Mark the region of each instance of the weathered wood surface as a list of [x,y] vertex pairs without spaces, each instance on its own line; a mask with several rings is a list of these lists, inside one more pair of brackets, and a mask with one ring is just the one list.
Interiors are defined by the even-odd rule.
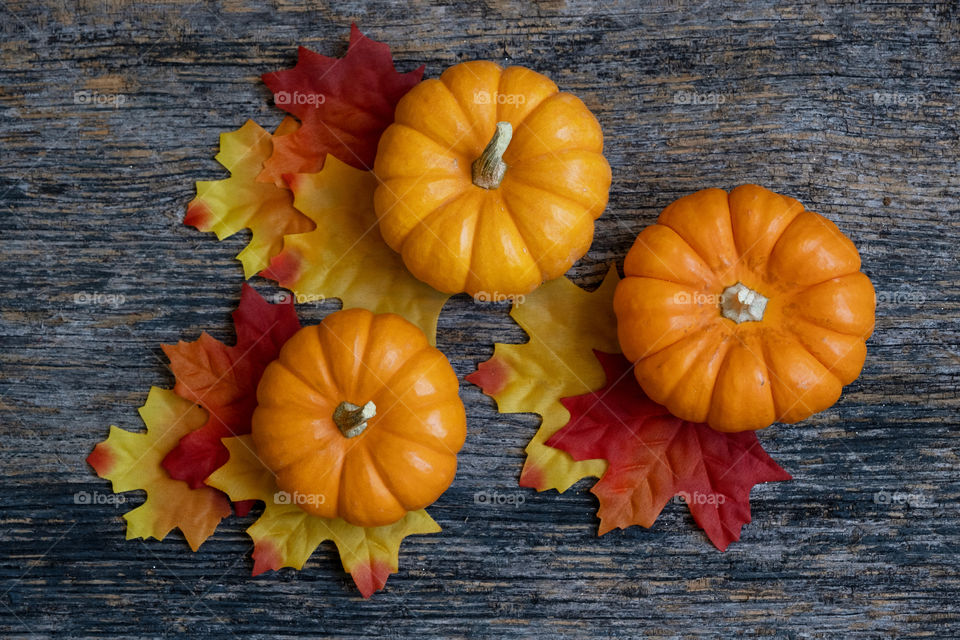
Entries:
[[[960,140],[958,133],[960,11],[956,2],[790,4],[690,2],[402,3],[79,2],[5,0],[0,6],[0,455],[0,635],[11,636],[105,637],[110,635],[510,637],[514,636],[863,638],[960,637],[960,530],[958,466]],[[584,98],[602,122],[614,175],[610,207],[598,224],[595,245],[571,275],[591,287],[668,202],[698,188],[756,182],[796,197],[838,223],[858,244],[881,299],[866,369],[833,409],[795,426],[776,426],[761,434],[766,448],[797,479],[753,490],[754,520],[725,554],[713,549],[682,506],[670,504],[654,527],[596,536],[595,501],[583,483],[562,495],[516,489],[523,447],[536,428],[535,416],[501,416],[476,387],[462,385],[471,426],[455,485],[430,509],[445,531],[408,540],[402,547],[401,572],[372,600],[362,602],[330,546],[323,546],[302,570],[250,578],[248,519],[231,519],[194,555],[176,533],[163,542],[124,541],[122,508],[73,504],[75,491],[108,491],[83,460],[111,424],[140,429],[137,411],[151,385],[172,386],[159,346],[208,331],[232,340],[228,315],[239,298],[241,236],[223,243],[178,224],[196,181],[224,175],[213,159],[219,134],[251,118],[270,128],[282,119],[257,75],[294,64],[297,44],[342,55],[351,20],[372,37],[392,43],[401,71],[426,63],[429,77],[458,60],[485,58],[534,67]],[[438,340],[462,377],[492,353],[492,342],[525,339],[502,308],[456,297],[443,312]],[[484,490],[518,493],[526,501],[515,509],[475,505],[473,495]],[[333,306],[303,306],[306,321],[319,321]],[[277,291],[267,280],[254,280],[261,293]],[[121,94],[123,104],[96,104]]]

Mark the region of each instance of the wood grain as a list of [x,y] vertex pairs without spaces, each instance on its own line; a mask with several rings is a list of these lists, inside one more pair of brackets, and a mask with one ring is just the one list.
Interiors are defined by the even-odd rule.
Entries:
[[[960,529],[958,465],[960,357],[960,155],[957,87],[960,83],[960,9],[957,2],[782,3],[689,1],[447,2],[159,2],[7,0],[0,4],[0,489],[0,634],[10,637],[207,636],[224,637],[647,637],[896,638],[960,636]],[[122,511],[144,498],[133,493],[124,507],[73,504],[75,491],[107,492],[83,460],[111,424],[140,429],[137,411],[151,385],[173,385],[158,345],[196,337],[202,329],[231,340],[229,315],[239,298],[241,236],[222,243],[179,224],[196,180],[223,176],[213,159],[219,135],[251,118],[270,128],[281,120],[258,74],[294,65],[297,44],[341,56],[352,20],[373,38],[391,43],[402,72],[426,63],[428,77],[461,60],[483,58],[531,66],[582,97],[602,122],[614,178],[609,209],[598,223],[594,248],[571,272],[576,282],[592,287],[666,204],[698,188],[755,182],[795,197],[836,222],[858,245],[881,299],[865,373],[832,409],[795,426],[776,426],[761,434],[765,447],[797,479],[753,490],[753,522],[725,554],[714,550],[681,505],[669,505],[652,530],[636,528],[596,538],[595,502],[584,482],[563,495],[516,489],[524,445],[537,427],[534,415],[497,415],[491,400],[464,383],[470,430],[455,484],[430,511],[445,531],[411,539],[401,549],[401,572],[372,600],[362,602],[329,545],[318,550],[305,569],[251,579],[247,519],[232,519],[195,555],[177,534],[162,542],[124,541]],[[450,301],[440,322],[439,342],[462,377],[491,354],[493,341],[524,341],[502,306],[475,304],[461,296]],[[474,505],[476,491],[516,492],[526,500],[519,508]],[[303,306],[304,320],[316,322],[335,306]],[[276,292],[272,282],[253,280],[262,293]]]

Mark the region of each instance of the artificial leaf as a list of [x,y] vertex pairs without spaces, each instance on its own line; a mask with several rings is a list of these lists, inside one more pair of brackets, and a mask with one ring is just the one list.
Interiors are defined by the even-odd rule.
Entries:
[[571,416],[560,402],[561,398],[589,392],[603,386],[603,370],[592,353],[594,349],[617,351],[616,322],[613,312],[612,300],[618,277],[615,267],[611,267],[599,288],[593,292],[583,290],[564,277],[546,283],[527,296],[523,302],[514,304],[511,315],[529,336],[529,342],[522,344],[496,344],[493,357],[478,366],[478,370],[466,378],[496,400],[501,413],[533,412],[542,415],[541,427],[526,448],[527,457],[519,484],[541,491],[552,488],[562,492],[584,477],[601,475],[607,466],[603,460],[575,461],[565,452],[544,445],[545,441],[567,423]]
[[220,134],[220,150],[215,159],[232,173],[229,178],[217,181],[201,181],[196,183],[197,195],[188,207],[184,223],[205,232],[212,231],[220,241],[245,228],[251,231],[251,241],[237,257],[243,265],[245,279],[266,268],[270,258],[281,250],[283,235],[305,232],[313,228],[311,221],[293,207],[292,196],[288,189],[267,183],[257,182],[256,178],[273,149],[273,139],[296,130],[299,125],[293,118],[287,117],[272,136],[250,119],[237,131]]
[[200,427],[207,419],[205,411],[172,391],[153,387],[150,391],[146,402],[139,412],[147,428],[146,433],[135,433],[111,426],[108,438],[97,445],[87,459],[98,475],[111,481],[115,493],[141,489],[147,493],[145,503],[123,515],[127,523],[126,539],[153,537],[161,541],[173,528],[179,528],[194,551],[213,533],[221,519],[230,514],[230,506],[223,494],[211,488],[191,489],[186,483],[170,478],[160,463],[165,454],[187,433]]
[[345,571],[350,574],[365,599],[383,587],[389,575],[398,571],[400,543],[406,536],[439,532],[440,528],[425,510],[412,511],[395,523],[387,526],[364,528],[352,525],[341,519],[331,519],[314,516],[299,508],[289,495],[279,491],[272,472],[258,459],[250,435],[223,440],[230,453],[228,462],[213,473],[207,482],[227,493],[234,500],[262,500],[265,504],[263,514],[247,531],[254,543],[254,575],[284,567],[301,568],[319,544],[330,539],[337,545]]
[[196,342],[162,345],[176,379],[174,390],[178,395],[201,405],[210,416],[203,426],[185,435],[163,460],[163,465],[173,478],[187,481],[192,488],[202,487],[208,475],[228,460],[229,455],[220,438],[250,433],[251,417],[256,405],[256,390],[265,367],[277,357],[282,346],[301,326],[291,301],[274,304],[267,303],[250,285],[243,284],[239,306],[233,314],[237,339],[235,345],[228,347],[204,332]]
[[791,478],[763,449],[754,431],[727,433],[715,431],[705,424],[686,422],[669,414],[666,408],[650,400],[643,392],[632,373],[632,364],[621,355],[597,352],[597,356],[606,374],[607,385],[599,390],[562,400],[571,415],[569,423],[546,441],[548,446],[561,448],[578,460],[604,458],[609,467],[591,491],[599,498],[600,534],[635,524],[650,528],[668,501],[675,496],[682,496],[697,523],[720,551],[739,538],[742,526],[751,520],[749,496],[754,484]]
[[320,300],[331,297],[341,298],[344,308],[363,307],[376,313],[393,312],[401,315],[421,328],[434,345],[438,316],[449,295],[439,292],[414,277],[404,266],[401,256],[390,248],[382,239],[373,205],[373,195],[377,182],[372,173],[353,168],[330,155],[320,173],[288,175],[288,183],[294,194],[294,205],[316,224],[315,231],[285,237],[282,252],[273,258],[264,275],[277,280],[280,285],[294,291],[298,300]]
[[343,58],[330,58],[300,46],[297,65],[292,69],[265,74],[262,79],[274,95],[275,104],[301,120],[302,126],[293,133],[275,138],[273,155],[266,163],[261,179],[282,186],[282,176],[293,173],[313,173],[321,170],[325,156],[329,154],[358,169],[372,169],[380,136],[393,121],[395,106],[402,96],[421,80],[424,67],[403,74],[396,72],[388,45],[365,38],[356,25],[352,25],[348,50]]

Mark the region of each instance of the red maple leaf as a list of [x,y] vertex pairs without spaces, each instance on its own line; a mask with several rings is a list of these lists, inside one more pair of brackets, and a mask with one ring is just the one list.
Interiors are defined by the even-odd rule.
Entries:
[[606,373],[607,385],[601,390],[561,400],[572,416],[570,421],[547,441],[548,445],[566,451],[576,460],[605,458],[610,466],[591,491],[599,498],[600,536],[613,528],[625,528],[635,524],[650,528],[669,500],[678,495],[686,502],[696,522],[720,551],[739,538],[742,526],[751,520],[749,494],[754,485],[763,482],[792,479],[790,475],[775,463],[763,449],[754,431],[722,434],[706,425],[680,420],[645,395],[632,374],[632,366],[621,354],[609,354],[596,351],[596,355]]
[[[256,406],[256,390],[265,367],[277,357],[281,346],[301,327],[292,300],[278,304],[269,304],[251,287],[244,282],[240,302],[233,316],[237,340],[235,346],[228,347],[204,332],[196,342],[162,345],[176,379],[175,393],[202,406],[209,414],[208,420],[202,427],[185,435],[163,460],[162,464],[171,477],[187,482],[191,488],[201,487],[208,476],[227,461],[229,453],[220,438],[249,434],[252,413]],[[236,503],[238,514],[243,515],[249,510],[250,504]]]
[[297,65],[292,69],[265,74],[261,77],[273,94],[276,105],[301,120],[302,126],[294,133],[275,137],[273,155],[266,162],[258,180],[272,182],[282,187],[284,174],[317,172],[321,170],[326,154],[331,154],[354,168],[368,170],[372,169],[380,136],[393,121],[396,104],[402,96],[421,80],[425,67],[403,74],[396,72],[388,45],[367,38],[352,24],[350,41],[346,55],[339,59],[322,55],[303,47],[299,48]]

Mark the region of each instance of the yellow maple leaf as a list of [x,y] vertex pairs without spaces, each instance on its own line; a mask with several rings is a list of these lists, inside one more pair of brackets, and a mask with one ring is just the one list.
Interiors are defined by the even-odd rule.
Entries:
[[244,277],[248,278],[267,267],[269,259],[281,251],[283,235],[305,232],[313,228],[312,222],[293,207],[292,195],[289,190],[270,183],[257,182],[256,177],[273,151],[273,138],[296,130],[299,125],[294,118],[287,117],[272,135],[250,119],[238,130],[220,134],[220,150],[215,159],[231,172],[231,176],[225,180],[196,182],[197,196],[189,205],[183,222],[202,231],[213,231],[220,241],[247,227],[251,232],[250,242],[237,257],[244,267]]
[[522,344],[496,344],[493,357],[478,366],[478,370],[466,378],[496,400],[500,413],[537,413],[543,418],[539,429],[526,448],[527,457],[520,480],[521,485],[543,490],[554,489],[562,492],[584,477],[601,477],[608,464],[603,460],[574,461],[566,452],[548,446],[544,443],[570,420],[570,414],[560,402],[561,398],[584,394],[605,386],[605,374],[593,351],[619,352],[612,301],[614,290],[619,279],[616,269],[612,265],[600,287],[592,292],[585,291],[564,277],[547,282],[511,308],[511,315],[529,336],[529,342]]
[[97,445],[87,459],[100,477],[110,480],[116,493],[140,489],[146,490],[147,497],[144,503],[123,516],[127,523],[126,539],[153,537],[161,541],[173,528],[179,528],[194,551],[213,533],[220,521],[230,513],[230,504],[221,492],[208,488],[190,489],[187,483],[170,478],[161,465],[162,458],[179,442],[181,437],[203,425],[207,420],[207,413],[195,404],[178,396],[173,391],[152,387],[146,402],[139,412],[147,428],[146,433],[135,433],[111,426],[108,438]]
[[222,439],[230,453],[229,461],[207,478],[207,483],[227,493],[232,500],[262,500],[265,504],[263,515],[246,531],[254,543],[254,575],[284,567],[301,568],[319,544],[330,539],[337,545],[345,571],[349,573],[365,598],[383,587],[390,574],[398,571],[400,543],[406,536],[439,532],[441,527],[423,510],[408,512],[404,518],[391,525],[365,528],[352,525],[341,519],[329,519],[311,515],[296,505],[296,499],[278,489],[272,472],[258,459],[250,435]]
[[378,181],[371,172],[355,169],[328,154],[320,173],[288,175],[288,183],[294,194],[294,206],[317,225],[314,231],[284,237],[283,251],[271,260],[270,267],[264,274],[295,293],[299,301],[315,301],[334,297],[342,300],[343,308],[362,307],[377,313],[392,312],[403,316],[423,330],[431,344],[435,344],[436,326],[440,311],[449,296],[416,279],[404,266],[401,256],[390,248],[381,237],[372,198]]

